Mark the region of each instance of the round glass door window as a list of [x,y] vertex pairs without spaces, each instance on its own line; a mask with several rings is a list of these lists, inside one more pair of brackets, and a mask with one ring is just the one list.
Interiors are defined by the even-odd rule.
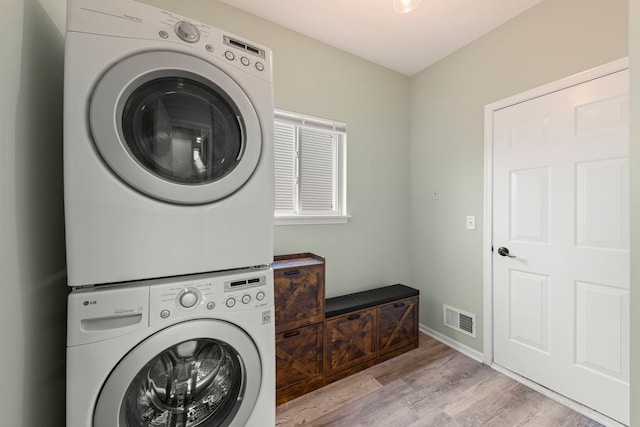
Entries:
[[204,184],[219,180],[231,172],[238,164],[243,153],[244,143],[244,125],[236,106],[211,88],[191,79],[179,77],[166,77],[149,81],[138,88],[129,96],[122,113],[122,128],[124,139],[130,151],[138,162],[152,173],[171,182],[186,184]]
[[125,402],[122,409],[127,426],[143,427],[170,426],[197,427],[202,426],[216,426],[232,417],[240,402],[244,391],[243,368],[239,356],[233,347],[213,339],[199,339],[186,341],[173,346],[160,354],[143,367],[133,380],[125,393]]
[[155,51],[137,54],[124,59],[107,70],[95,87],[89,105],[89,119],[92,138],[102,158],[114,174],[134,189],[146,195],[165,202],[181,204],[204,204],[222,199],[239,190],[250,179],[260,160],[263,146],[263,134],[259,116],[247,94],[232,77],[211,63],[199,58],[179,52]]
[[[94,411],[92,427],[243,427],[252,414],[260,393],[263,376],[261,359],[254,342],[243,330],[227,322],[212,319],[189,321],[170,326],[152,335],[127,352],[110,373],[100,391]],[[274,397],[268,393],[262,398],[272,401]]]

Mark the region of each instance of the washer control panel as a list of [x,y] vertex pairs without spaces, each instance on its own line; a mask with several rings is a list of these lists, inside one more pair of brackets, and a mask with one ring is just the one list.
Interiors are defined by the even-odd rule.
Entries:
[[254,310],[273,307],[273,270],[268,269],[249,269],[232,272],[216,273],[205,275],[199,275],[178,279],[163,279],[150,284],[150,324],[167,320],[199,314]]

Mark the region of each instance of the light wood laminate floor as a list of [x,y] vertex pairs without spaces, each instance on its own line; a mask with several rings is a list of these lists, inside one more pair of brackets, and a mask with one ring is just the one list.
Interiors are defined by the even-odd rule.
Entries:
[[441,426],[464,427],[481,426],[576,427],[580,426],[601,427],[598,423],[566,407],[421,333],[419,348],[293,400],[277,407],[277,427],[304,426],[381,427],[434,427]]

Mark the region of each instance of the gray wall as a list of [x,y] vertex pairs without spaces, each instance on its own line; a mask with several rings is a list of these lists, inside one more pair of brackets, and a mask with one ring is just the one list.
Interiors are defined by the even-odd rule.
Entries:
[[[627,55],[627,0],[547,0],[483,37],[416,75],[411,80],[410,170],[411,178],[412,284],[421,290],[421,323],[481,352],[483,344],[482,217],[483,213],[484,105]],[[444,303],[478,315],[478,333],[476,339],[458,333],[442,325],[442,307]],[[477,231],[465,231],[465,215],[477,215]],[[440,200],[431,200],[432,191],[440,192]]]
[[62,172],[62,108],[64,0],[12,0],[2,6],[0,65],[2,86],[0,100],[0,224],[0,364],[3,376],[0,403],[1,424],[7,426],[64,426],[64,373],[66,296]]

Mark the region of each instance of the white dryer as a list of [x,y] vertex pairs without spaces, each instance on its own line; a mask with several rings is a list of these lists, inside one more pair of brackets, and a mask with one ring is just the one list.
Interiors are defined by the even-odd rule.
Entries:
[[165,279],[115,286],[106,285],[94,288],[74,289],[68,299],[67,376],[67,426],[74,427],[190,427],[235,426],[263,427],[275,425],[275,335],[273,311],[273,271],[268,268],[183,277],[178,281]]
[[68,286],[81,286],[171,276],[271,264],[273,256],[273,95],[270,49],[173,13],[130,0],[69,0],[65,53],[64,170]]

